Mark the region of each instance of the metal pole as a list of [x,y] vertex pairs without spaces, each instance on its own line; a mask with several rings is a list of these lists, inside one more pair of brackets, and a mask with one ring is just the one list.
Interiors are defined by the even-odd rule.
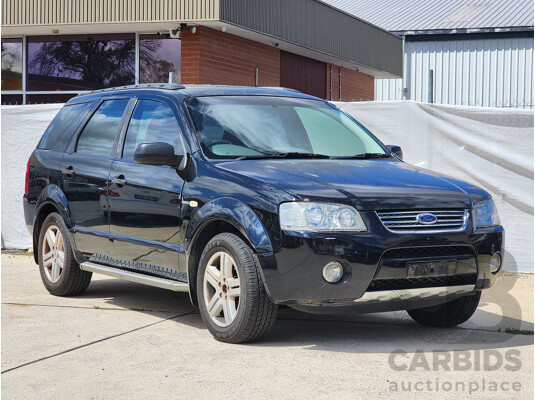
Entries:
[[330,101],[334,100],[332,98],[332,71],[333,65],[331,62],[330,71],[330,92],[329,97]]
[[431,69],[430,68],[428,75],[428,103],[433,103],[433,97],[434,77],[434,71]]
[[407,68],[407,56],[405,52],[405,36],[402,36],[402,55],[403,59],[402,72],[403,75],[402,80],[402,89],[401,100],[408,100],[409,95],[408,91]]
[[172,84],[174,80],[174,72],[169,72],[169,74],[168,83]]
[[255,87],[258,87],[259,81],[258,76],[259,78],[259,72],[258,67],[255,67]]
[[135,34],[135,85],[139,84],[139,79],[140,73],[139,75],[140,69],[140,41],[139,34],[137,31]]
[[340,65],[339,74],[339,101],[342,101],[341,89],[342,87],[342,71],[343,67],[341,66]]
[[27,90],[27,37],[23,35],[22,40],[22,104],[25,105],[27,104],[26,92]]

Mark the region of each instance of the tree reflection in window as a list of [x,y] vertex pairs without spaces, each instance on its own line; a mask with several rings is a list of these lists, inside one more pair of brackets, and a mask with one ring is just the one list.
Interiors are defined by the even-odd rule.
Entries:
[[1,71],[2,75],[1,82],[1,90],[22,90],[22,39],[2,39],[1,48]]
[[118,35],[110,36],[96,35],[92,37],[66,36],[61,38],[57,37],[42,37],[30,38],[28,45],[28,90],[87,90],[132,84],[134,83],[135,65],[135,41],[132,35]]
[[173,83],[180,83],[181,41],[176,39],[172,39],[167,35],[140,35],[140,83],[169,82],[169,73],[173,71]]

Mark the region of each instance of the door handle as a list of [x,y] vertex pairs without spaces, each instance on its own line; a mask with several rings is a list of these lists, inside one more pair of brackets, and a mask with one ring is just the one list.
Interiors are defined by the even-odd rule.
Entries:
[[61,169],[62,174],[67,175],[69,176],[74,175],[74,170],[72,166],[70,166],[65,169]]
[[126,185],[126,181],[127,182],[123,175],[121,175],[117,177],[111,179],[111,184],[114,184],[120,186]]

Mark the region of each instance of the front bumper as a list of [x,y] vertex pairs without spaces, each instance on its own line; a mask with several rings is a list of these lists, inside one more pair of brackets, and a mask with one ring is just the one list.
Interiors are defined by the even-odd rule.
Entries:
[[[379,298],[380,307],[361,301],[361,309],[370,308],[368,312],[393,310],[403,308],[386,293],[394,291],[429,288],[468,287],[472,290],[463,290],[463,294],[491,287],[499,275],[490,272],[490,258],[496,252],[504,253],[504,229],[500,226],[474,230],[469,223],[464,231],[432,233],[395,233],[386,229],[373,212],[361,212],[370,230],[366,233],[323,233],[283,232],[280,248],[272,253],[258,254],[268,292],[273,301],[279,304],[298,305],[305,307],[354,305],[361,299],[371,296]],[[456,260],[457,268],[454,274],[425,278],[406,278],[407,263]],[[323,266],[332,261],[338,261],[348,268],[350,274],[342,279],[341,283],[329,284],[322,277]],[[462,294],[451,291],[448,296],[426,296],[417,306],[432,305],[432,300],[441,297],[440,302],[448,301],[454,296]]]

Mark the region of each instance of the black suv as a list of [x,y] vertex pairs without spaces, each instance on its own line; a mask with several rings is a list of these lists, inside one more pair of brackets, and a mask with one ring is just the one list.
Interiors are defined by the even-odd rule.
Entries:
[[256,340],[266,334],[276,319],[278,304],[305,311],[330,313],[371,312],[405,309],[421,325],[452,326],[467,321],[477,308],[482,289],[492,286],[503,264],[504,234],[491,195],[474,185],[403,163],[400,147],[384,145],[363,126],[326,101],[286,89],[156,84],[108,89],[78,96],[69,101],[50,124],[28,162],[24,207],[26,223],[33,236],[34,252],[44,285],[51,294],[62,296],[81,294],[88,287],[93,272],[176,291],[188,292],[211,333],[219,340],[236,343]]

